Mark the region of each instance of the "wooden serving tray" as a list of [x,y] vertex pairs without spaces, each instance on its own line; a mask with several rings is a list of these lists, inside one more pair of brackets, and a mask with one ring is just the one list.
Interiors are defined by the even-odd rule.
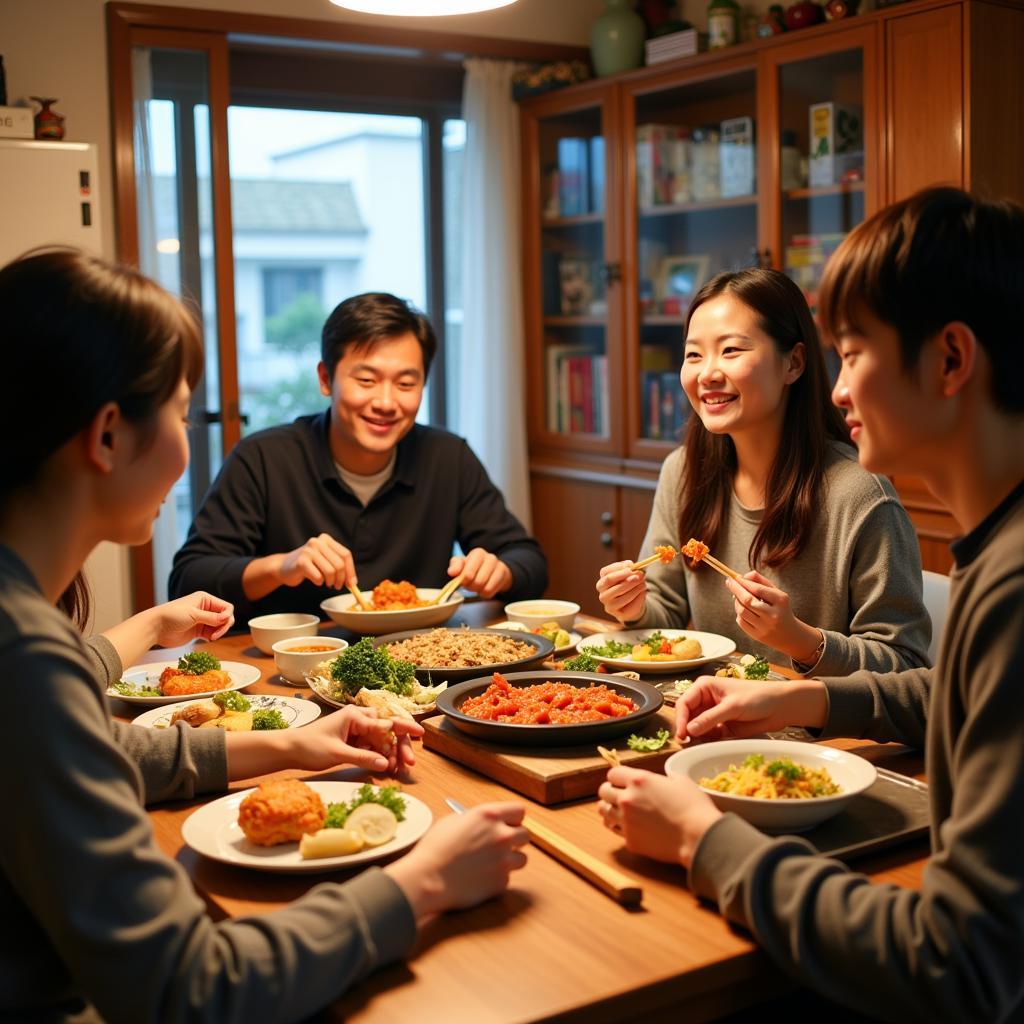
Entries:
[[[422,720],[424,746],[456,761],[540,803],[547,805],[595,795],[608,772],[608,764],[598,755],[595,744],[566,747],[522,747],[495,744],[468,735],[455,728],[443,714]],[[617,751],[623,764],[658,771],[670,755],[681,748],[673,739],[660,751],[644,753],[631,750],[626,745],[628,733],[614,740],[603,740],[601,745]],[[664,708],[641,724],[636,731],[641,736],[653,736],[661,729],[674,730],[674,714],[670,708]]]

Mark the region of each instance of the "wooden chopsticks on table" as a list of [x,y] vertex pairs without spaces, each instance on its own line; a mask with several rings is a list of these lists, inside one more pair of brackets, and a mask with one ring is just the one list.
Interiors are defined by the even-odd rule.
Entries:
[[[522,824],[529,834],[533,844],[559,861],[620,903],[627,906],[640,905],[644,891],[637,881],[603,862],[538,821],[526,816]],[[466,809],[462,804],[451,798],[446,798],[446,804],[458,813],[464,813]]]

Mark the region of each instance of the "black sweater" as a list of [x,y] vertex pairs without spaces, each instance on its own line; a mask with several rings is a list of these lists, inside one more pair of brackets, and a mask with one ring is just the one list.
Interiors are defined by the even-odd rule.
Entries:
[[339,477],[328,443],[329,412],[297,418],[292,424],[271,428],[243,439],[230,453],[195,518],[185,543],[175,556],[168,586],[172,598],[202,589],[233,602],[240,624],[255,615],[279,611],[319,612],[319,603],[337,592],[306,581],[295,587],[280,587],[255,603],[245,598],[241,580],[244,567],[254,558],[291,551],[320,533],[327,533],[351,550],[362,586],[371,587],[385,578],[410,581],[419,586],[441,586],[447,579],[447,567],[456,541],[465,552],[479,546],[499,556],[511,569],[514,584],[501,598],[509,600],[540,596],[547,585],[547,564],[539,545],[510,512],[482,465],[464,440],[445,431],[417,424],[398,445],[394,473],[365,508]]

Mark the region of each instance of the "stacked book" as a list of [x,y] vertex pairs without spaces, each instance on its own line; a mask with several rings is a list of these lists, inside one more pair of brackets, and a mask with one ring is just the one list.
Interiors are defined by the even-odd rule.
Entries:
[[655,37],[646,41],[646,64],[650,65],[687,56],[693,55],[699,52],[699,39],[696,27],[664,35]]
[[547,369],[547,428],[554,433],[582,433],[608,437],[607,405],[608,387],[607,355],[582,346],[565,344],[549,344],[546,349]]

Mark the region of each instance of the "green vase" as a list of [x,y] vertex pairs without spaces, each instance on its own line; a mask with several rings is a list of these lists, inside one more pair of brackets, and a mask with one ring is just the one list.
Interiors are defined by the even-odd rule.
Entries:
[[626,0],[605,0],[606,11],[594,22],[591,34],[591,56],[596,75],[604,76],[642,66],[644,62],[645,23]]

